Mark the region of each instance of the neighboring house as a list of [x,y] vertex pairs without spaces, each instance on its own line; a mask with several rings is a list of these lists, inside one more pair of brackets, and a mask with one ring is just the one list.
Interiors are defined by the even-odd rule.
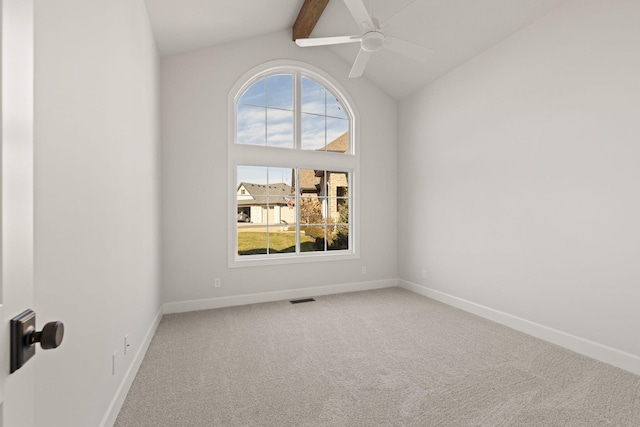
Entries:
[[294,206],[294,199],[292,187],[286,184],[282,183],[268,185],[241,182],[238,187],[237,192],[237,208],[238,214],[243,213],[249,216],[251,223],[258,224],[290,224],[295,223],[296,217]]

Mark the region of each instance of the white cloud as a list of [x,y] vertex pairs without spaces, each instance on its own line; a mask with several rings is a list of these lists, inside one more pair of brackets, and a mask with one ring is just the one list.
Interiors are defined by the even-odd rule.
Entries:
[[267,145],[289,148],[293,148],[293,112],[274,109],[267,109]]
[[[293,112],[284,110],[242,105],[238,107],[238,120],[237,139],[239,144],[264,145],[293,148]],[[302,148],[306,150],[314,150],[323,148],[348,130],[349,124],[348,120],[303,113],[302,118]]]
[[237,119],[238,123],[237,130],[237,142],[241,144],[265,145],[266,141],[265,114],[265,109],[260,107],[246,106],[239,106]]

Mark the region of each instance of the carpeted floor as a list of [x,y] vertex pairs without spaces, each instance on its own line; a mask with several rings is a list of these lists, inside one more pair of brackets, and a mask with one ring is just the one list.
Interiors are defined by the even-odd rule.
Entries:
[[214,426],[640,426],[640,377],[399,288],[317,297],[315,302],[292,305],[285,301],[164,316],[116,422],[117,427]]

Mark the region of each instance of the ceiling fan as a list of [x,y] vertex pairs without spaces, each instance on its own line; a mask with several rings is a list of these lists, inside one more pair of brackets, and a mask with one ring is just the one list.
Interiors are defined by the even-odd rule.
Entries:
[[433,54],[433,50],[418,45],[386,34],[382,32],[380,24],[377,19],[370,16],[362,0],[343,0],[355,20],[364,31],[363,35],[310,38],[300,38],[295,40],[296,44],[301,47],[335,45],[360,42],[360,50],[350,72],[349,78],[361,77],[372,54],[382,49],[387,48],[419,61],[424,62]]

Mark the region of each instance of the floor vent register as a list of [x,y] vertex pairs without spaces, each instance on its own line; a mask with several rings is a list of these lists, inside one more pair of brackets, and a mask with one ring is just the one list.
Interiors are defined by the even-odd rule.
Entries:
[[313,302],[316,300],[312,298],[304,298],[306,299],[291,300],[290,303],[293,304],[305,303],[309,302]]

